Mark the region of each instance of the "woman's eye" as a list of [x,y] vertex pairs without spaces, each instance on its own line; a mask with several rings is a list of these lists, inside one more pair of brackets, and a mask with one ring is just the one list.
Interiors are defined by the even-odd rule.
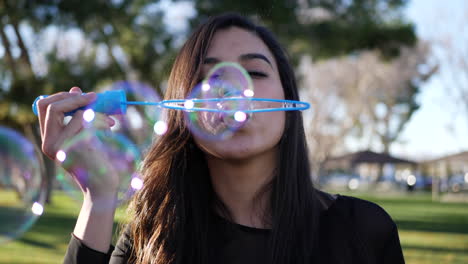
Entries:
[[253,78],[263,78],[268,77],[268,75],[262,72],[256,71],[248,71],[249,75]]

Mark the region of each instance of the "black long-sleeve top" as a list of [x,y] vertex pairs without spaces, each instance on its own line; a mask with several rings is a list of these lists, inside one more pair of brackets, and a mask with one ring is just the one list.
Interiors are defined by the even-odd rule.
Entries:
[[[391,264],[403,264],[404,260],[398,234],[397,227],[389,215],[380,207],[374,203],[356,198],[341,195],[333,196],[321,192],[323,210],[321,211],[319,231],[319,263],[342,264],[364,264],[368,263]],[[267,243],[271,230],[252,228],[230,222],[218,216],[212,231],[222,237],[223,242],[212,246],[217,247],[217,259],[212,263],[241,264],[265,263],[267,254]],[[111,246],[107,254],[90,249],[79,240],[72,236],[64,261],[67,264],[74,264],[91,263],[102,264],[106,263],[119,264],[127,263],[132,245],[131,238],[128,232],[124,232],[115,247]],[[234,230],[234,232],[223,232],[226,230]]]

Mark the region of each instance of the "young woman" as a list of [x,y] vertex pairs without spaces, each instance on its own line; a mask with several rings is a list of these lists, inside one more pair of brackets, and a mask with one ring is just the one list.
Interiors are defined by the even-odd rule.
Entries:
[[[85,198],[65,258],[65,263],[200,263],[304,263],[404,263],[396,226],[387,213],[375,204],[355,198],[324,193],[314,188],[311,181],[302,117],[299,111],[285,112],[257,113],[229,139],[214,142],[192,135],[187,128],[182,112],[170,110],[167,117],[169,131],[151,147],[143,166],[144,186],[133,199],[131,207],[134,215],[115,247],[110,246],[114,211],[101,206],[114,203],[116,194],[115,184],[102,184],[98,186],[82,186]],[[299,100],[296,82],[293,71],[284,51],[269,31],[236,14],[225,14],[210,19],[196,30],[181,49],[173,66],[165,99],[184,99],[195,85],[200,82],[215,63],[224,61],[237,62],[252,76],[256,97]],[[81,112],[77,112],[68,126],[62,124],[64,113],[87,104],[96,96],[92,93],[81,95],[81,89],[74,87],[67,93],[62,93],[40,100],[38,104],[44,152],[54,159],[60,143],[81,129]],[[114,182],[109,174],[108,183]]]

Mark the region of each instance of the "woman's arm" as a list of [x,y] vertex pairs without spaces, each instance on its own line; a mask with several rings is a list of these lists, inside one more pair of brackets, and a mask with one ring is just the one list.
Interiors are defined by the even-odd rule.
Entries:
[[97,197],[93,197],[89,192],[84,195],[84,201],[73,232],[74,236],[80,240],[88,247],[97,251],[104,253],[108,252],[112,237],[113,229],[113,222],[115,211],[116,195],[112,193],[108,195],[104,195]]
[[130,237],[130,230],[128,226],[127,227],[122,234],[119,239],[115,247],[110,245],[105,253],[93,249],[89,247],[74,235],[72,237],[70,241],[66,255],[63,263],[66,264],[92,263],[99,264],[124,264],[128,263],[129,258],[132,251],[132,241]]
[[[92,141],[82,143],[79,147],[67,151],[67,162],[60,161],[61,166],[65,169],[80,187],[84,196],[84,200],[74,231],[73,242],[78,242],[92,251],[100,252],[105,255],[110,246],[119,180],[118,175],[111,167],[104,176],[97,178],[93,177],[96,171],[102,166],[101,161],[102,154]],[[56,94],[41,99],[37,101],[38,114],[41,132],[42,150],[52,160],[57,160],[57,153],[68,140],[78,135],[84,129],[83,110],[76,111],[69,123],[64,123],[65,113],[78,109],[96,100],[96,94],[92,93],[84,94],[78,87],[74,87],[69,91]],[[80,261],[83,251],[79,251],[79,246],[74,247],[72,242],[65,263],[94,263],[98,261]],[[115,122],[109,117],[103,115],[104,124],[96,124],[97,129],[108,129]],[[82,180],[84,171],[88,177],[83,177],[89,180]]]

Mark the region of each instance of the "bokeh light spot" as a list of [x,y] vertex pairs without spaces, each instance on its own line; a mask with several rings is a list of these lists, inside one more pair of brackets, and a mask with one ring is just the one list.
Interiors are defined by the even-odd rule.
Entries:
[[158,135],[162,135],[166,133],[168,128],[167,123],[164,121],[160,121],[162,120],[158,121],[157,121],[154,126],[154,132]]
[[42,205],[40,203],[36,202],[35,201],[31,209],[34,214],[39,216],[42,215],[43,211],[44,210]]
[[59,150],[56,154],[56,157],[58,161],[63,162],[65,161],[67,156],[65,152],[63,150]]
[[192,100],[186,100],[184,104],[184,106],[185,108],[191,110],[189,109],[193,109],[194,105],[194,101]]
[[250,89],[246,89],[243,94],[244,94],[245,97],[253,97],[254,95],[254,91]]
[[131,181],[131,185],[134,190],[140,190],[143,186],[143,182],[140,178],[134,177]]
[[416,180],[417,181],[415,176],[413,175],[409,175],[407,179],[407,183],[409,186],[413,186],[416,184]]
[[206,83],[205,83],[203,84],[202,85],[202,90],[206,92],[210,89],[210,85]]
[[359,185],[359,180],[354,178],[352,179],[348,182],[348,187],[350,190],[354,190],[358,189]]
[[87,122],[88,122],[88,123],[93,121],[95,117],[95,113],[92,109],[88,109],[84,111],[83,115],[83,119]]
[[241,111],[236,111],[234,115],[234,119],[238,122],[242,122],[246,121],[247,117],[247,114],[246,113]]

